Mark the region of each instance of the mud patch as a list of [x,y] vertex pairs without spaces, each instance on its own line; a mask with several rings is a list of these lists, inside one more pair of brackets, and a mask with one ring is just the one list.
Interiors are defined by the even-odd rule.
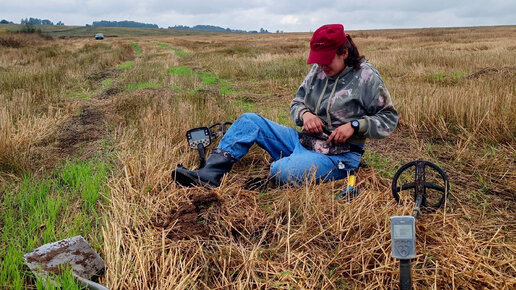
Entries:
[[170,230],[166,238],[173,240],[181,240],[190,239],[195,237],[208,238],[210,235],[205,216],[211,207],[215,207],[220,206],[221,200],[217,193],[212,191],[204,192],[201,191],[192,193],[189,198],[190,200],[179,203],[178,207],[171,210],[168,214],[162,215],[158,215],[152,222],[156,227],[169,229]]
[[487,67],[481,69],[474,73],[468,76],[467,79],[471,80],[473,79],[477,79],[484,76],[500,73],[507,74],[507,75],[514,74],[516,73],[516,67],[507,67],[497,68],[491,67]]
[[100,139],[102,135],[103,127],[103,115],[98,105],[88,104],[81,107],[79,114],[72,117],[58,128],[57,141],[57,148],[68,154],[73,154],[77,149],[77,145],[81,145],[84,143]]
[[32,160],[36,167],[46,170],[53,168],[60,162],[65,159],[74,158],[85,159],[93,157],[107,149],[101,140],[109,138],[109,130],[107,124],[117,123],[118,118],[113,112],[111,100],[103,100],[93,99],[87,101],[77,109],[78,113],[61,120],[56,126],[52,133],[36,144],[32,149],[33,155]]
[[99,82],[105,79],[110,78],[116,78],[121,73],[120,70],[114,69],[108,69],[110,70],[99,71],[101,72],[96,72],[88,76],[88,80],[95,82]]
[[108,99],[122,92],[123,92],[123,90],[119,88],[113,87],[114,88],[109,88],[101,93],[97,98],[100,99]]
[[[183,201],[178,204],[170,205],[169,209],[163,209],[151,219],[151,224],[160,230],[164,229],[168,233],[167,237],[170,241],[187,240],[198,238],[214,240],[221,237],[230,238],[245,243],[255,239],[260,239],[263,231],[269,221],[268,214],[260,207],[256,192],[235,189],[228,187],[223,189],[223,192],[231,192],[231,194],[221,196],[219,189],[207,188],[195,188],[189,189],[190,193],[187,193],[187,201]],[[234,184],[239,187],[241,184]]]

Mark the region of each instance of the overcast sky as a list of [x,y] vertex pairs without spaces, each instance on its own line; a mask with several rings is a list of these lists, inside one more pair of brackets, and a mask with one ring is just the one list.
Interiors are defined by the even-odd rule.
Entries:
[[342,23],[347,30],[406,28],[508,25],[516,25],[516,0],[352,0],[229,0],[71,0],[0,0],[0,18],[17,23],[22,19],[30,17],[49,20],[55,23],[61,21],[66,25],[83,25],[102,20],[117,21],[128,20],[158,25],[165,28],[177,25],[214,25],[232,29],[255,30],[263,28],[273,32],[279,30],[287,32],[304,32],[313,31],[325,23]]

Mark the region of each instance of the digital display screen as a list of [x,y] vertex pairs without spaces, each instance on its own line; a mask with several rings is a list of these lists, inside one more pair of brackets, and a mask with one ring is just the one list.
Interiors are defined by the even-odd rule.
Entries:
[[203,139],[207,139],[207,137],[204,130],[198,130],[200,131],[196,131],[190,132],[192,141],[203,140]]
[[399,224],[397,224],[393,226],[393,238],[396,239],[412,239],[413,237],[413,229],[411,224],[407,224],[403,225]]

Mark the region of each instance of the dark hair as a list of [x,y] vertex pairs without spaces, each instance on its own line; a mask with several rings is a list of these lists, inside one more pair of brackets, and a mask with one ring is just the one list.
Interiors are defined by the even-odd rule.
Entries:
[[366,57],[362,55],[361,56],[357,47],[354,43],[350,35],[347,35],[347,41],[341,46],[337,49],[337,54],[340,55],[344,54],[346,48],[348,51],[348,56],[345,61],[346,66],[350,66],[357,70],[361,67],[360,66],[361,60],[365,58]]

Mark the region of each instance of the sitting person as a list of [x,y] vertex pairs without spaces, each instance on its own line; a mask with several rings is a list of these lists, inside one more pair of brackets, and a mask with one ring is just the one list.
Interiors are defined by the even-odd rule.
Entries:
[[304,128],[302,132],[278,124],[254,113],[246,113],[233,123],[216,148],[211,153],[204,166],[198,170],[188,170],[180,166],[172,172],[172,178],[179,184],[186,186],[204,185],[219,186],[222,176],[231,170],[233,164],[245,156],[254,142],[267,151],[275,161],[270,165],[270,177],[278,183],[303,184],[310,176],[315,176],[317,183],[346,178],[349,171],[356,169],[360,163],[364,148],[366,138],[385,138],[393,132],[398,122],[398,114],[394,107],[389,93],[377,69],[365,60],[358,50],[351,37],[345,33],[342,24],[323,25],[313,33],[310,43],[310,53],[306,64],[314,64],[299,88],[290,105],[290,114],[295,124]]

